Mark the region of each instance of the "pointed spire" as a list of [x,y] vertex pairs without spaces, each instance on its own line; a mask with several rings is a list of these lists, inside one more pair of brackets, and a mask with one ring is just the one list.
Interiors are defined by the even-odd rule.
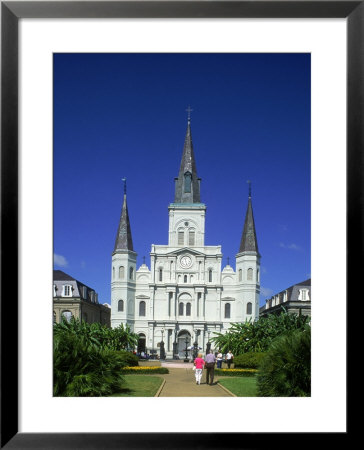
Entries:
[[175,203],[200,203],[200,180],[197,176],[196,166],[193,148],[191,130],[191,120],[190,115],[191,109],[190,107],[186,110],[188,113],[188,119],[183,151],[180,167],[178,178],[176,178],[175,193]]
[[259,253],[258,251],[258,247],[255,226],[252,206],[251,193],[251,183],[252,182],[248,181],[249,185],[249,190],[248,205],[246,213],[244,227],[242,235],[240,244],[239,253],[247,251]]
[[114,252],[120,250],[129,250],[133,251],[133,245],[129,218],[127,205],[126,190],[126,178],[123,178],[124,186],[124,196],[122,209],[119,224],[114,247]]

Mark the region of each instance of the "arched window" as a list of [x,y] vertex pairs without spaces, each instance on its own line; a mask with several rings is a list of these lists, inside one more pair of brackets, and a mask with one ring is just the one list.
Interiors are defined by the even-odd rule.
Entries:
[[251,315],[252,313],[252,303],[250,302],[248,302],[246,308],[246,314]]
[[184,275],[184,283],[187,283],[187,275]]
[[178,245],[184,245],[184,230],[180,228],[178,231]]
[[163,269],[161,268],[159,268],[159,281],[162,282],[163,280]]
[[189,232],[189,246],[194,246],[195,244],[195,231],[194,229],[190,229]]
[[253,280],[253,269],[251,268],[250,267],[247,271],[247,280]]
[[113,266],[112,271],[112,277],[114,280],[115,276],[115,269]]
[[191,303],[187,303],[186,306],[186,316],[191,316]]
[[118,312],[123,312],[124,310],[124,302],[123,300],[119,300],[118,303]]
[[226,303],[224,309],[224,318],[230,318],[230,313],[231,307],[230,303]]
[[129,272],[129,277],[132,281],[133,280],[134,272],[134,271],[133,267],[130,267]]
[[212,269],[209,269],[208,272],[208,281],[211,282],[212,282]]
[[242,281],[242,269],[239,269],[239,281]]
[[146,305],[145,301],[141,301],[139,304],[139,316],[145,316],[146,314]]
[[179,304],[179,315],[182,316],[184,315],[184,305],[181,301]]
[[125,273],[125,271],[124,266],[120,266],[119,269],[119,279],[124,279]]
[[191,173],[187,171],[184,175],[184,181],[185,179],[184,188],[184,192],[186,193],[190,193],[191,191]]
[[66,322],[70,322],[72,318],[72,312],[67,310],[66,310],[62,312],[62,319],[68,321]]

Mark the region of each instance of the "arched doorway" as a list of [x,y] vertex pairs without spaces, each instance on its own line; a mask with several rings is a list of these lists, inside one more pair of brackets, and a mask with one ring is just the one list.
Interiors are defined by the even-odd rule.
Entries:
[[140,333],[139,336],[137,348],[137,352],[139,353],[144,352],[145,354],[146,350],[146,337],[144,333]]
[[[191,334],[186,330],[181,330],[178,335],[177,342],[178,340],[178,354],[180,358],[184,359],[186,355],[186,337],[187,339],[187,347],[190,347],[192,344]],[[190,351],[188,351],[188,358],[190,355]]]

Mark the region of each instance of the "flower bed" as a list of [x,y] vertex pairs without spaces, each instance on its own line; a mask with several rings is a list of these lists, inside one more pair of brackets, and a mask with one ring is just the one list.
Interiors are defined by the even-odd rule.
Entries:
[[248,377],[251,376],[255,376],[258,371],[257,369],[215,369],[215,375],[228,376],[244,376]]
[[120,371],[124,374],[168,374],[169,372],[168,368],[157,366],[134,366],[130,367],[125,367]]

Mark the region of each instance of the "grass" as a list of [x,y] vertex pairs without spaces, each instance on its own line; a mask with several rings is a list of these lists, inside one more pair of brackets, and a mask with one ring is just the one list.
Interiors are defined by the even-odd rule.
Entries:
[[153,397],[157,392],[163,381],[162,377],[146,375],[124,375],[125,380],[124,387],[123,391],[119,393],[111,395],[113,397]]
[[225,387],[234,394],[239,397],[256,397],[257,395],[256,377],[238,377],[220,378],[220,376],[218,382]]

